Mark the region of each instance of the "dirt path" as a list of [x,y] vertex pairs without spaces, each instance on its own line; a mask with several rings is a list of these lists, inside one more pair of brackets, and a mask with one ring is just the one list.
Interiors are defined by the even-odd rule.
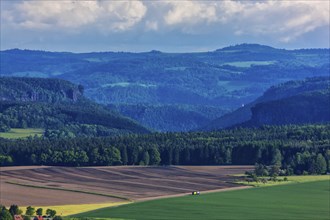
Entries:
[[[252,188],[252,186],[237,186],[239,187],[224,188],[220,189],[210,190],[199,192],[202,194],[212,193],[219,192],[232,191],[245,189]],[[168,195],[160,196],[145,198],[134,200],[135,201],[147,201],[151,200],[160,199],[171,198],[184,196],[191,195],[191,193],[179,193],[181,194]]]

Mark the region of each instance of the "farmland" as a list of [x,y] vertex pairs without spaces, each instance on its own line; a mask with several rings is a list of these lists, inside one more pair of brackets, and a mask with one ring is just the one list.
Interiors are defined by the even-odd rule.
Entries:
[[49,206],[75,204],[87,204],[110,203],[148,200],[165,196],[184,195],[194,190],[206,191],[213,190],[218,190],[237,187],[237,184],[230,183],[238,177],[233,177],[234,174],[240,174],[247,170],[251,170],[252,166],[182,166],[136,167],[132,166],[104,167],[59,167],[34,166],[30,167],[4,167],[0,169],[1,191],[0,204],[8,205],[15,204],[22,206],[34,205],[35,206]]
[[268,186],[281,185],[285,184],[298,183],[309,182],[326,180],[330,181],[330,176],[328,175],[302,175],[298,176],[281,176],[276,178],[276,181],[269,181],[270,178],[268,177],[259,177],[259,180],[266,179],[266,181],[265,182],[261,181],[256,182],[252,181],[238,181],[235,183],[246,185],[260,187]]
[[11,131],[5,132],[0,132],[0,137],[3,138],[15,139],[18,138],[25,138],[31,136],[36,136],[34,135],[41,136],[44,132],[44,130],[42,129],[28,128],[30,129],[14,128],[13,128],[9,130]]
[[329,207],[330,201],[329,180],[321,181],[292,184],[268,187],[261,187],[232,191],[215,193],[203,194],[199,196],[187,196],[135,203],[118,207],[101,209],[76,215],[80,217],[107,218],[134,219],[192,219],[190,220],[199,219],[264,219],[280,220],[299,219],[329,219],[330,211]]

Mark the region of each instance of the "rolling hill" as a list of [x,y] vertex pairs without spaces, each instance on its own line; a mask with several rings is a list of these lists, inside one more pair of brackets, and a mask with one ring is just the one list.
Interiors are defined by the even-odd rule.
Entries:
[[45,135],[49,137],[64,137],[87,136],[103,136],[128,133],[145,133],[149,131],[137,123],[114,112],[101,105],[91,101],[83,96],[84,87],[80,85],[76,85],[64,80],[60,79],[26,78],[0,77],[0,127],[1,131],[8,131],[12,128],[41,128],[46,129]]
[[330,81],[329,77],[315,77],[297,81],[290,81],[270,88],[260,97],[254,101],[242,107],[231,113],[225,115],[215,120],[211,123],[203,128],[201,130],[216,130],[237,125],[244,126],[276,125],[291,124],[318,123],[330,121],[330,98],[329,91]]
[[141,53],[116,52],[86,53],[79,54],[63,52],[50,52],[13,49],[0,52],[1,58],[1,76],[21,76],[28,77],[61,78],[75,83],[84,85],[86,96],[100,103],[112,106],[121,113],[138,121],[143,125],[159,131],[188,131],[205,125],[227,113],[251,102],[261,96],[265,90],[274,85],[291,80],[301,80],[307,77],[322,76],[327,76],[329,72],[329,49],[320,49],[284,50],[256,44],[242,44],[223,48],[210,52],[188,53],[164,53],[157,51],[153,51]]

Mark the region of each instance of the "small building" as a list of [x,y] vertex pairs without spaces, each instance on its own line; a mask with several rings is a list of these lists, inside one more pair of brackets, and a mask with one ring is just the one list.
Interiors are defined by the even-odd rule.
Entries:
[[20,215],[14,215],[14,220],[23,220],[23,217]]

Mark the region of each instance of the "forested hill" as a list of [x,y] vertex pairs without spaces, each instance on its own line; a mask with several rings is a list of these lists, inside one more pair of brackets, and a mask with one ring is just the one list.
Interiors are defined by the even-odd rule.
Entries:
[[259,103],[251,109],[252,111],[252,116],[250,120],[242,124],[245,126],[275,125],[295,124],[318,123],[324,123],[330,121],[330,91],[321,91],[310,93],[304,93],[299,95],[273,101]]
[[82,99],[86,100],[84,96],[83,97],[84,87],[81,85],[76,85],[70,82],[64,80],[58,79],[31,78],[17,77],[0,77],[0,100],[3,101],[40,102],[52,103],[65,102],[76,102]]
[[215,51],[194,53],[164,53],[157,51],[141,53],[115,52],[87,53],[80,54],[24,50],[13,49],[0,52],[1,59],[0,72],[1,76],[21,76],[65,79],[75,83],[84,85],[86,96],[96,101],[110,106],[129,117],[133,118],[146,126],[159,131],[185,131],[198,128],[205,125],[227,113],[251,102],[262,95],[265,90],[274,85],[291,80],[301,80],[308,77],[329,75],[329,49],[291,50],[278,49],[256,44],[241,44],[220,49]]
[[115,135],[129,133],[145,133],[149,131],[135,122],[116,113],[111,111],[106,107],[89,100],[83,96],[83,86],[79,85],[75,85],[67,81],[59,79],[27,78],[0,77],[0,130],[4,132],[8,131],[12,128],[41,128],[45,129],[45,137],[64,137],[87,136],[100,136]]
[[270,88],[260,97],[253,102],[240,108],[233,112],[225,115],[215,120],[201,130],[215,130],[233,126],[235,125],[252,126],[259,126],[265,124],[271,125],[292,124],[317,123],[327,122],[330,121],[330,100],[329,91],[330,81],[329,77],[315,77],[297,81],[290,81]]

